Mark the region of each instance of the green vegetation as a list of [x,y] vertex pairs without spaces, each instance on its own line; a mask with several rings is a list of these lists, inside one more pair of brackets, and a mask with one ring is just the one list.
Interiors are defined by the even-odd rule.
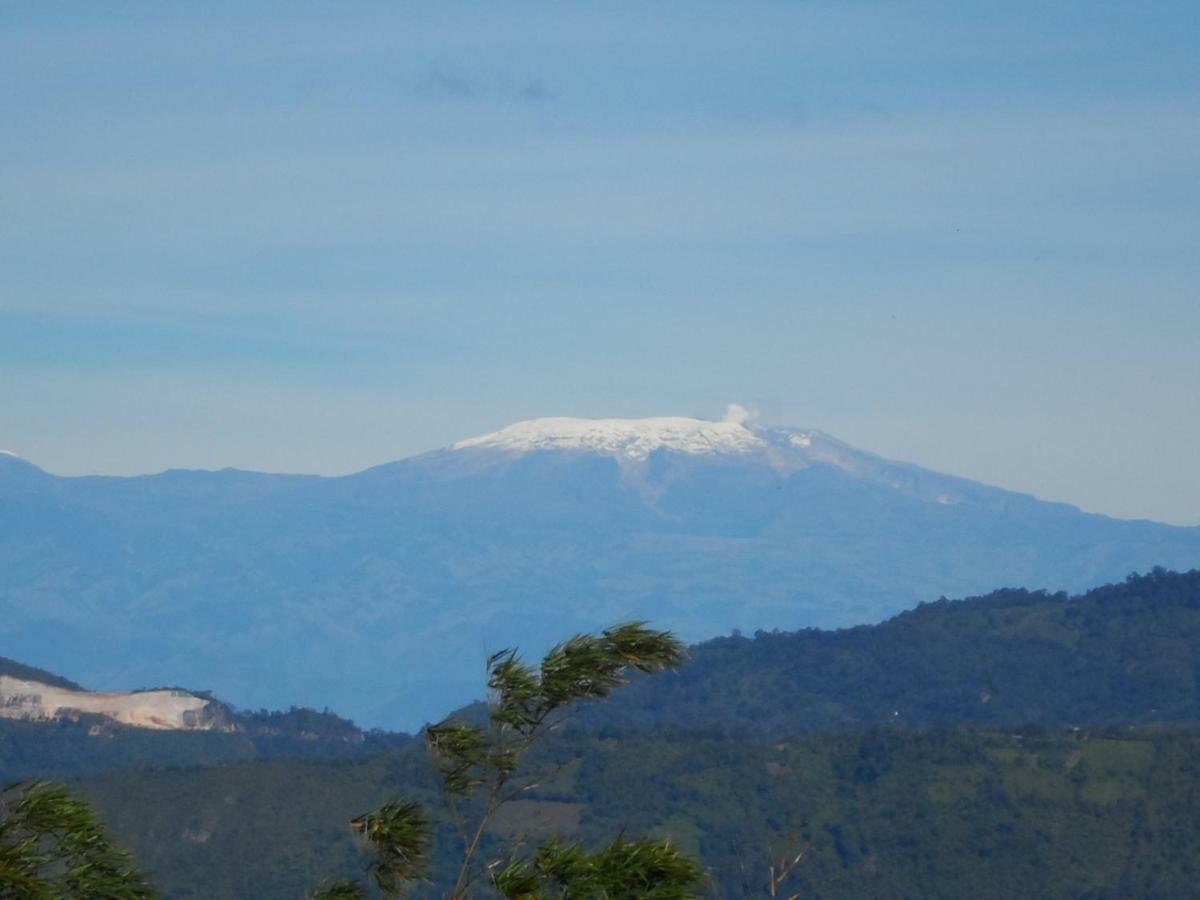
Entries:
[[[622,834],[594,854],[576,844],[552,837],[523,857],[507,846],[495,848],[490,828],[507,805],[536,787],[536,781],[523,780],[522,764],[536,742],[560,724],[578,702],[604,698],[624,682],[627,669],[649,674],[677,666],[682,661],[682,647],[670,633],[649,630],[641,623],[627,623],[594,635],[578,635],[551,649],[536,669],[524,662],[515,650],[500,651],[487,660],[491,700],[483,726],[456,716],[424,729],[425,743],[436,770],[448,817],[456,828],[458,861],[448,894],[450,900],[463,900],[483,888],[513,900],[538,900],[552,897],[678,900],[693,896],[702,874],[696,863],[673,847],[669,840],[628,840]],[[385,896],[401,896],[428,871],[431,822],[419,804],[396,800],[352,821],[352,828],[365,839],[373,858],[368,869],[373,883]],[[362,886],[344,879],[315,895],[316,900],[335,900],[367,896]]]
[[651,685],[636,683],[612,702],[587,712],[589,722],[630,728],[701,727],[785,737],[799,733],[853,730],[889,725],[926,728],[971,724],[1005,726],[1039,724],[1048,726],[1200,721],[1200,570],[1182,574],[1157,570],[1075,596],[1007,589],[970,600],[930,602],[881,624],[836,631],[758,632],[753,639],[736,636],[709,641],[693,649],[691,664]]
[[[639,678],[608,702],[590,707],[580,716],[593,727],[614,726],[624,729],[703,728],[776,737],[897,725],[911,727],[1123,724],[1200,721],[1200,572],[1177,574],[1159,570],[1077,596],[1009,589],[969,600],[931,602],[879,625],[837,631],[759,632],[753,639],[737,636],[712,640],[691,649],[687,666],[652,680]],[[128,728],[97,720],[50,724],[0,721],[0,779],[73,776],[129,768],[209,765],[239,760],[293,758],[316,759],[364,757],[413,739],[400,735],[360,731],[332,714],[293,709],[286,713],[239,714],[240,732],[229,734],[169,734]]]
[[59,786],[42,781],[7,789],[0,797],[0,897],[15,900],[151,900],[155,895],[133,864],[128,854],[113,844],[100,826],[87,803]]
[[7,676],[23,680],[35,681],[69,690],[83,690],[78,684],[63,677],[35,667],[24,664],[6,657],[0,657],[0,676]]
[[[1200,889],[1200,730],[876,730],[861,734],[807,735],[784,741],[761,741],[722,733],[590,731],[576,724],[554,735],[527,760],[538,786],[496,816],[488,859],[499,857],[508,841],[538,846],[554,837],[596,849],[620,832],[662,839],[703,861],[713,897],[756,898],[766,896],[770,866],[802,848],[806,854],[786,883],[786,896],[847,900],[854,898],[1070,898],[1197,897]],[[326,763],[284,761],[149,773],[126,772],[81,785],[166,896],[186,900],[245,897],[293,900],[324,879],[328,885],[357,866],[358,847],[343,824],[382,796],[402,792],[434,811],[439,792],[422,749],[413,746],[366,761]],[[440,812],[431,820],[430,883],[415,885],[414,898],[446,897],[460,858],[453,821]]]
[[331,714],[296,708],[284,712],[235,714],[230,720],[237,725],[236,731],[204,731],[188,732],[158,731],[117,724],[103,716],[85,715],[76,720],[33,722],[0,719],[0,784],[31,778],[61,779],[124,769],[143,769],[211,765],[255,759],[360,759],[413,741],[409,735],[359,731],[352,723]]
[[[872,628],[725,638],[694,647],[687,667],[633,683],[564,722],[559,711],[541,720],[537,741],[524,740],[560,684],[584,688],[503,654],[491,660],[493,704],[469,709],[426,731],[426,742],[403,738],[366,757],[332,760],[257,758],[214,766],[116,772],[88,777],[78,784],[167,897],[188,900],[246,897],[295,900],[316,884],[327,885],[327,898],[358,896],[369,887],[343,880],[361,867],[360,843],[345,825],[355,819],[367,840],[377,825],[425,834],[424,848],[369,870],[430,874],[406,883],[414,900],[451,895],[473,834],[482,834],[470,867],[474,886],[496,884],[513,895],[555,896],[568,870],[596,885],[612,861],[639,855],[612,835],[638,835],[704,862],[711,897],[765,897],[781,873],[778,895],[817,898],[1116,898],[1200,897],[1200,575],[1155,572],[1076,597],[1008,590],[961,602],[939,601]],[[505,772],[500,802],[489,811],[491,790]],[[453,808],[442,805],[447,781],[458,790]],[[380,810],[385,797],[405,798]]]

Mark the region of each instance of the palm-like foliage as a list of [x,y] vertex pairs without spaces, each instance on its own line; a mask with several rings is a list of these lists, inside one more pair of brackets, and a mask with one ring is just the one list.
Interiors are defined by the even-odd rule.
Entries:
[[[617,840],[592,856],[580,847],[554,840],[537,849],[534,860],[514,860],[501,868],[499,860],[487,865],[478,861],[481,844],[499,807],[531,785],[513,785],[524,755],[543,732],[551,728],[580,701],[604,698],[625,682],[629,670],[652,673],[680,665],[684,653],[682,644],[669,632],[651,630],[639,621],[615,626],[596,635],[577,635],[551,649],[536,668],[524,662],[516,649],[503,650],[488,659],[489,715],[485,727],[453,718],[425,728],[426,744],[463,842],[463,856],[450,896],[452,900],[468,897],[487,871],[494,890],[507,898],[587,898],[677,900],[691,896],[702,875],[696,863],[666,842]],[[424,874],[427,822],[411,804],[392,803],[354,821],[353,826],[367,838],[375,858],[371,869],[376,883],[387,895],[400,896],[408,883]],[[354,883],[342,882],[317,897],[325,900],[356,898]]]
[[377,810],[359,817],[351,822],[352,828],[366,839],[375,855],[370,870],[376,885],[387,894],[400,895],[408,882],[423,875],[427,864],[427,838],[429,823],[424,811],[415,803],[393,801],[385,804]]
[[0,898],[27,900],[148,900],[156,895],[134,866],[129,855],[107,837],[88,804],[59,785],[43,782],[14,786],[0,794]]
[[492,881],[497,891],[508,900],[661,900],[688,900],[704,876],[695,860],[673,847],[669,841],[642,840],[632,841],[620,836],[596,854],[589,854],[578,845],[553,839],[537,849],[533,861],[517,860],[493,872]]
[[365,900],[366,893],[361,884],[349,879],[341,879],[328,887],[315,891],[309,895],[309,900]]

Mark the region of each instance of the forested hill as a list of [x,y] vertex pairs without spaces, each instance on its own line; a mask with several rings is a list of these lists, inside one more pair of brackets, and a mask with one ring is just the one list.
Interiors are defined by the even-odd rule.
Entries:
[[[783,892],[810,900],[1005,899],[1027,895],[1046,900],[1119,900],[1198,897],[1195,860],[1200,859],[1200,736],[1185,729],[1123,729],[1013,733],[1011,729],[883,730],[767,741],[682,731],[612,734],[556,733],[533,766],[539,787],[511,806],[496,832],[500,839],[533,843],[556,834],[593,848],[617,833],[669,835],[710,870],[709,898],[760,900],[767,895],[767,870],[789,851],[807,854]],[[295,900],[323,880],[360,871],[363,864],[347,821],[393,796],[422,801],[437,812],[425,749],[416,743],[402,751],[349,762],[274,761],[105,775],[80,785],[167,899],[176,900]],[[454,829],[446,819],[434,844],[435,872],[453,871]],[[427,884],[412,891],[413,900],[448,896],[449,884]]]
[[[1005,589],[982,597],[925,604],[879,625],[837,631],[759,632],[753,637],[724,637],[694,646],[687,666],[632,685],[580,717],[580,724],[595,727],[716,729],[786,738],[802,732],[853,731],[876,726],[1042,725],[1047,727],[1200,721],[1200,570],[1181,574],[1157,570],[1077,596]],[[100,742],[90,734],[90,723],[0,723],[0,773],[12,778],[28,775],[59,776],[134,767],[209,764],[247,758],[359,756],[407,741],[403,735],[366,734],[333,714],[294,709],[287,713],[238,714],[238,732],[226,735],[158,734],[111,725]],[[68,686],[67,680],[0,657],[0,673]]]
[[858,728],[880,724],[918,727],[964,723],[1060,725],[1200,721],[1200,570],[1181,574],[1158,570],[1076,596],[1008,589],[965,600],[930,602],[881,624],[838,631],[759,632],[752,638],[736,636],[713,640],[694,647],[691,662],[680,671],[635,684],[608,703],[590,710],[585,722],[626,726],[716,727],[778,735]]
[[69,690],[84,690],[80,685],[68,679],[39,668],[23,664],[9,658],[0,656],[0,676],[7,676],[28,681],[35,681],[44,684]]

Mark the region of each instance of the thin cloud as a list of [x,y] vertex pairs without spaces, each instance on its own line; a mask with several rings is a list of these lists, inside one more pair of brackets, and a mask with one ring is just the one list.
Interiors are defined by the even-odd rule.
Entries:
[[874,101],[862,101],[857,104],[857,111],[863,114],[873,116],[885,116],[890,115],[891,109],[885,104]]
[[415,86],[418,94],[454,101],[484,98],[504,100],[513,100],[532,105],[546,104],[558,100],[557,95],[542,77],[513,78],[507,75],[499,75],[491,79],[473,78],[449,65],[443,63],[432,67],[419,79]]
[[433,68],[418,82],[417,87],[418,92],[423,94],[456,100],[468,99],[476,96],[478,92],[477,86],[463,75],[443,65],[439,65]]
[[521,100],[533,104],[538,104],[550,102],[557,99],[557,95],[549,89],[541,78],[536,78],[525,83],[516,90],[516,97]]

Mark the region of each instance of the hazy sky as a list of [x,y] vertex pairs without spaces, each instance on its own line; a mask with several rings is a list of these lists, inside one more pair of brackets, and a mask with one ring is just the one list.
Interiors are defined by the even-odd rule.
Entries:
[[188,466],[345,473],[538,415],[718,415],[731,400],[758,408],[765,422],[821,428],[868,450],[1114,515],[1200,524],[1200,11],[1192,2],[570,4],[38,3],[0,5],[0,444],[58,473],[133,473]]

